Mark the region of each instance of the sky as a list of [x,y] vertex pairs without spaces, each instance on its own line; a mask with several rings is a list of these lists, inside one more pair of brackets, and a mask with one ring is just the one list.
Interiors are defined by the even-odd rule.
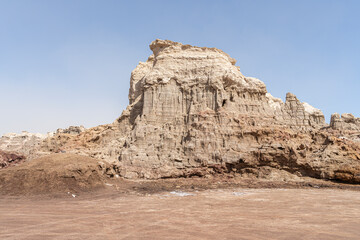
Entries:
[[237,60],[237,64],[244,75],[259,78],[267,85],[267,90],[274,96],[284,99],[287,92],[292,92],[300,99],[323,111],[328,122],[332,113],[351,113],[360,118],[360,1],[342,0],[233,0],[183,0],[179,1],[147,0],[116,1],[108,0],[0,0],[0,134],[25,131],[44,133],[73,125],[82,125],[90,127],[113,122],[127,106],[130,74],[140,61],[145,61],[150,54],[149,44],[156,39],[166,39],[198,46],[215,47],[221,49]]

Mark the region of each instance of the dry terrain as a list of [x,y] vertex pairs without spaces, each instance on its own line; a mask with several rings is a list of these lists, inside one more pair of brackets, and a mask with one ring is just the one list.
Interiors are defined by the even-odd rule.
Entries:
[[304,189],[271,189],[225,188],[227,189],[189,190],[178,190],[158,192],[140,191],[125,193],[105,190],[94,194],[86,193],[75,195],[65,193],[61,196],[55,197],[42,197],[38,196],[26,197],[0,197],[0,239],[24,239],[28,240],[51,239],[189,239],[344,239],[359,239],[360,235],[360,191],[353,190],[312,188]]
[[288,93],[284,101],[271,95],[261,80],[243,75],[235,60],[219,49],[192,46],[166,40],[157,39],[149,45],[153,53],[146,62],[140,62],[131,74],[128,106],[113,123],[90,128],[72,126],[44,135],[25,132],[21,134],[10,133],[0,137],[0,240],[8,239],[173,239],[360,239],[360,119],[349,113],[333,114],[328,125],[322,111]]

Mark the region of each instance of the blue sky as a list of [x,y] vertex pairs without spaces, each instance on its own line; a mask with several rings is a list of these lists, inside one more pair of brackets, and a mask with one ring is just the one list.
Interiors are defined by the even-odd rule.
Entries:
[[268,91],[275,96],[284,99],[286,92],[293,92],[301,100],[323,110],[327,120],[333,112],[350,112],[360,118],[360,14],[360,1],[342,0],[283,0],[216,1],[210,0],[153,1],[51,0],[0,0],[0,133],[26,131],[43,133],[72,125],[82,125],[89,127],[113,122],[127,105],[130,74],[139,61],[145,61],[151,53],[148,46],[156,38],[167,39],[193,45],[220,48],[237,60],[237,64],[245,75],[259,78],[266,83]]

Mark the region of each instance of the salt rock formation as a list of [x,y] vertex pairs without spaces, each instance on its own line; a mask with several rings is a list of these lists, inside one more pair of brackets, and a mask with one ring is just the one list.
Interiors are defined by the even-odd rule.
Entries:
[[120,147],[124,145],[125,140],[124,136],[126,131],[130,131],[130,126],[124,125],[119,125],[117,122],[112,124],[102,125],[80,131],[59,130],[49,137],[45,139],[37,149],[36,153],[31,155],[30,158],[34,158],[51,153],[71,153],[93,157],[111,162],[117,161],[120,151]]
[[15,153],[9,152],[5,152],[0,150],[0,169],[5,168],[12,166],[13,166],[22,162],[25,161],[25,157],[21,155],[19,155]]
[[138,114],[147,121],[168,122],[180,117],[192,115],[207,109],[214,111],[223,110],[240,114],[255,115],[261,115],[267,118],[274,118],[290,126],[303,128],[310,127],[314,128],[325,125],[325,120],[321,111],[310,106],[302,104],[295,95],[288,93],[285,105],[280,99],[276,99],[267,93],[265,84],[256,78],[246,77],[240,72],[240,68],[235,65],[236,61],[220,50],[213,48],[201,48],[170,41],[156,40],[149,46],[153,53],[145,63],[140,63],[133,72],[131,78],[129,97],[130,104],[134,104]]
[[69,126],[69,127],[65,129],[60,129],[62,128],[57,129],[56,133],[59,134],[59,133],[75,135],[81,134],[80,133],[85,131],[87,129],[83,126]]
[[285,108],[287,112],[291,117],[290,118],[290,126],[302,126],[306,127],[313,126],[322,127],[326,126],[325,119],[323,114],[322,111],[313,107],[307,103],[301,103],[294,94],[288,93],[286,96],[286,101]]
[[[52,152],[59,152],[62,150],[58,147],[60,139],[57,140],[54,146],[50,146],[51,144],[42,152],[41,146],[43,146],[44,142],[50,143],[52,138],[53,139],[56,137],[63,136],[76,136],[85,131],[86,129],[82,126],[71,126],[65,129],[58,128],[55,132],[50,132],[46,134],[34,133],[30,133],[24,130],[21,134],[13,133],[7,133],[0,137],[0,151],[6,151],[23,155],[27,156],[28,160],[44,155],[46,155]],[[63,143],[70,139],[70,137],[67,137],[66,140],[60,137]]]
[[[156,40],[149,45],[153,53],[146,62],[140,62],[131,75],[129,97],[130,104],[114,123],[80,131],[59,131],[43,140],[30,157],[57,152],[64,152],[90,156],[113,163],[113,167],[119,175],[125,178],[142,178],[153,179],[174,177],[203,176],[221,173],[260,177],[276,172],[294,175],[336,180],[352,183],[360,183],[360,143],[349,138],[333,128],[337,128],[335,117],[330,128],[326,123],[322,112],[306,103],[300,102],[294,94],[288,93],[285,102],[267,92],[265,84],[258,79],[244,76],[235,64],[235,60],[219,49],[192,46],[165,40]],[[345,116],[343,120],[347,125],[351,117]]]
[[[140,63],[131,75],[129,98],[131,104],[118,121],[119,125],[131,126],[119,156],[121,175],[127,178],[157,178],[190,175],[200,169],[212,172],[219,168],[226,169],[230,166],[237,172],[250,167],[253,171],[263,165],[271,165],[275,168],[286,168],[290,171],[305,175],[334,177],[334,172],[327,174],[321,167],[317,170],[302,169],[301,164],[308,165],[306,153],[298,154],[296,148],[303,152],[314,142],[314,136],[307,136],[307,145],[298,143],[297,132],[318,130],[326,125],[322,112],[306,103],[302,103],[291,93],[287,94],[285,103],[267,93],[265,83],[255,78],[245,77],[235,65],[235,60],[217,48],[201,48],[169,41],[157,40],[149,45],[154,54],[144,63]],[[324,158],[316,153],[309,157]],[[304,163],[294,164],[298,160]],[[304,141],[305,137],[301,137],[300,141]],[[322,136],[321,141],[327,138]]]
[[351,130],[360,131],[360,118],[355,118],[354,115],[347,113],[341,115],[337,113],[336,113],[331,116],[331,118],[330,127],[336,130]]
[[36,149],[39,145],[40,147],[41,142],[49,136],[51,135],[51,133],[47,134],[48,135],[37,133],[31,133],[24,131],[23,132],[19,134],[15,133],[7,133],[0,137],[0,150],[5,151],[12,152],[16,152],[23,155],[28,156],[35,153],[37,151]]

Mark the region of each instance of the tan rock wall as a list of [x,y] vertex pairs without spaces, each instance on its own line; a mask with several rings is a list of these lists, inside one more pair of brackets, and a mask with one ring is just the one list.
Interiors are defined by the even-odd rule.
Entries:
[[299,176],[305,176],[353,182],[360,182],[360,140],[360,134],[351,136],[337,129],[357,129],[358,120],[349,115],[333,116],[330,128],[326,123],[322,112],[308,104],[300,102],[294,94],[288,93],[285,102],[267,92],[265,84],[258,79],[244,76],[236,65],[236,61],[217,48],[202,48],[164,40],[156,40],[149,45],[153,53],[145,63],[140,63],[131,74],[129,96],[130,104],[114,123],[89,129],[71,129],[58,132],[42,141],[39,147],[34,150],[35,154],[47,154],[53,152],[61,152],[81,154],[112,162],[116,167],[120,176],[127,178],[145,178],[152,179],[172,177],[202,176],[226,172],[239,174],[260,176],[265,172],[281,170]]

